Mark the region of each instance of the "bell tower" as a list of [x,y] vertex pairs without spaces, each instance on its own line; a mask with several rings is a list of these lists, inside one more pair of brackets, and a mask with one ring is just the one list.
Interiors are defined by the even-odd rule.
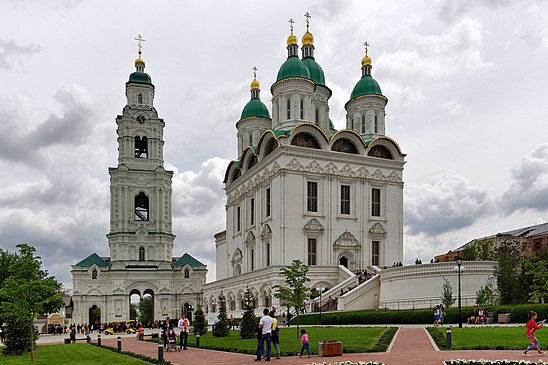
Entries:
[[135,72],[130,74],[126,87],[127,105],[123,108],[122,115],[117,115],[118,167],[109,168],[110,180],[110,231],[107,235],[112,263],[121,262],[128,266],[158,266],[162,261],[171,263],[174,237],[172,230],[172,180],[173,172],[164,169],[163,150],[163,133],[165,125],[154,107],[154,87],[150,76],[144,72],[146,62],[141,58],[143,39],[140,34],[136,39],[138,43],[138,57],[135,61]]

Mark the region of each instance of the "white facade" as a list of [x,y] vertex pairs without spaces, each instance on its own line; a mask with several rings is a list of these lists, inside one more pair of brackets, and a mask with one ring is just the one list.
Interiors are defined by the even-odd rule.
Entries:
[[332,93],[324,83],[323,71],[312,57],[305,57],[307,48],[313,47],[309,41],[303,48],[303,61],[296,57],[296,38],[288,37],[288,59],[281,67],[276,81],[272,86],[272,118],[258,106],[259,86],[255,79],[251,86],[253,98],[244,109],[241,119],[237,123],[238,137],[254,128],[252,135],[261,135],[260,139],[238,140],[239,158],[229,164],[225,177],[226,203],[226,230],[215,235],[217,281],[205,285],[203,299],[207,309],[214,312],[221,291],[227,298],[229,312],[241,315],[243,293],[248,286],[256,296],[256,307],[271,306],[280,307],[280,303],[273,295],[273,286],[284,282],[279,274],[280,269],[297,259],[309,265],[310,286],[334,287],[359,270],[373,271],[373,266],[382,267],[403,260],[403,169],[405,156],[395,141],[385,136],[384,110],[387,100],[378,90],[369,95],[367,89],[347,102],[347,114],[371,113],[379,115],[376,128],[371,124],[364,133],[350,125],[351,117],[347,121],[347,130],[336,131],[330,122],[328,100]]
[[[190,316],[192,310],[199,302],[207,270],[205,266],[188,254],[173,258],[172,253],[175,236],[172,232],[172,172],[164,169],[163,150],[163,132],[165,124],[153,106],[154,88],[150,78],[144,71],[144,61],[139,58],[136,62],[136,72],[132,73],[126,85],[127,104],[120,115],[116,118],[119,156],[117,168],[109,168],[111,201],[110,206],[110,231],[107,235],[111,257],[100,257],[94,253],[72,267],[74,309],[72,319],[73,323],[108,322],[129,319],[130,296],[136,294],[142,297],[147,294],[152,295],[154,300],[154,319],[175,318],[184,311]],[[97,308],[101,315],[96,318]]]

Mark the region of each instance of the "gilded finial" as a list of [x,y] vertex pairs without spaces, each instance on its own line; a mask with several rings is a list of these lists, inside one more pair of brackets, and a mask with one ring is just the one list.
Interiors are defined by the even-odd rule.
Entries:
[[361,62],[362,66],[372,65],[371,64],[371,59],[368,55],[368,50],[369,44],[367,41],[364,43],[365,49],[365,56],[362,60]]
[[251,89],[259,89],[260,87],[260,85],[256,78],[256,71],[258,70],[254,65],[253,69],[252,67],[254,79],[252,82],[250,86]]
[[289,21],[290,25],[291,33],[287,40],[287,45],[295,45],[299,42],[297,42],[297,38],[293,33],[293,26],[294,22],[292,18]]
[[142,51],[142,46],[141,42],[144,42],[145,40],[140,33],[137,38],[134,39],[138,41],[138,59],[141,59]]
[[306,21],[306,27],[308,33],[309,30],[309,21],[311,17],[311,16],[308,11],[304,16],[307,18]]

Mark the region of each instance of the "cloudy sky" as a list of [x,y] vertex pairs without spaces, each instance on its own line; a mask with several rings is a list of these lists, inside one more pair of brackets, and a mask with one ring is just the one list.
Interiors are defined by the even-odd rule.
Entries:
[[374,76],[389,100],[387,108],[387,135],[395,139],[407,155],[404,175],[405,261],[426,260],[475,238],[548,220],[548,5],[546,1],[480,1],[468,0],[394,1],[148,1],[8,0],[0,2],[0,185],[0,248],[12,250],[23,241],[36,247],[48,271],[71,288],[70,266],[93,252],[108,256],[109,184],[107,167],[117,165],[115,119],[125,104],[124,87],[138,52],[134,39],[140,32],[145,39],[143,57],[156,88],[155,106],[165,122],[165,157],[167,167],[175,172],[173,188],[175,255],[188,252],[209,266],[209,282],[215,278],[213,235],[224,229],[224,196],[222,180],[227,161],[236,158],[235,124],[248,98],[253,66],[257,66],[263,101],[270,107],[270,86],[286,56],[285,41],[289,33],[289,18],[295,19],[295,32],[300,39],[305,30],[305,12],[312,13],[311,30],[315,38],[315,57],[325,71],[327,85],[334,91],[330,100],[331,116],[337,130],[345,127],[344,105],[359,78],[364,41],[369,41]]

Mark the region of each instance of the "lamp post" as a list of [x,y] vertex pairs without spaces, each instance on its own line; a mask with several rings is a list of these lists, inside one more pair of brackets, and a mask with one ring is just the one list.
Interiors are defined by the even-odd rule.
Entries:
[[317,287],[316,290],[319,291],[320,295],[320,301],[319,305],[320,315],[320,326],[322,322],[322,320],[321,322],[322,316],[322,294],[325,289],[324,287]]
[[458,276],[458,303],[459,315],[458,313],[459,328],[462,328],[462,322],[461,301],[461,274],[464,270],[466,268],[462,265],[462,261],[460,257],[457,257],[456,262],[457,266],[454,267],[454,270],[457,272]]

